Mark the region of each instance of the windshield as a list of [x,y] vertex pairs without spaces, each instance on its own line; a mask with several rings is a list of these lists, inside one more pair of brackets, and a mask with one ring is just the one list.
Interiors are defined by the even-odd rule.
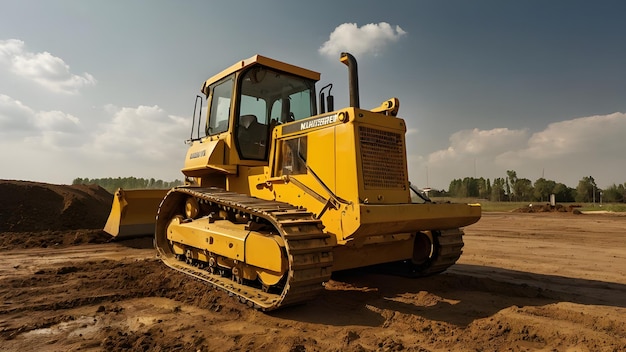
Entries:
[[240,155],[244,159],[266,159],[267,147],[271,124],[284,123],[309,117],[315,114],[315,102],[314,81],[258,66],[250,69],[243,76],[241,82],[241,95],[239,101],[239,113],[237,126],[237,138]]
[[255,67],[248,71],[243,77],[242,90],[242,96],[247,96],[264,102],[268,111],[265,121],[269,123],[269,119],[275,119],[280,123],[288,122],[292,119],[298,120],[315,115],[314,86],[315,82],[311,80],[291,75],[276,71],[263,67]]

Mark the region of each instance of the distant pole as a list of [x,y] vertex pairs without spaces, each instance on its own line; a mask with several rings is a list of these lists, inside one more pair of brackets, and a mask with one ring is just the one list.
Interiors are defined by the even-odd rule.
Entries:
[[595,208],[595,185],[592,186],[593,196],[592,194],[593,200],[593,205]]
[[599,192],[600,200],[600,207],[602,207],[602,200],[603,192],[601,191]]

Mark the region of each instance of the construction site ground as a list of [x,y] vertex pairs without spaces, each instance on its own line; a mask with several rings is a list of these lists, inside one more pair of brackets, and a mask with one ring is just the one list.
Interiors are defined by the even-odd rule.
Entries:
[[155,256],[151,238],[112,242],[100,229],[105,221],[112,196],[98,186],[64,186],[4,180],[0,182],[0,351],[383,351],[626,351],[626,215],[622,214],[522,213],[484,213],[480,222],[465,228],[465,249],[460,261],[443,274],[417,279],[383,275],[366,269],[335,273],[320,296],[306,304],[267,313],[256,311],[199,281],[165,267]]

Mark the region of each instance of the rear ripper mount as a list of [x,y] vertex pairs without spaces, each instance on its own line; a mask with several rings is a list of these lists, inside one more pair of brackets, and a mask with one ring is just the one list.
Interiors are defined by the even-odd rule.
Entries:
[[[157,215],[155,246],[161,259],[167,266],[204,281],[237,297],[243,303],[260,310],[267,311],[291,305],[299,304],[312,299],[323,290],[323,283],[330,279],[333,264],[332,245],[329,241],[329,235],[322,232],[322,222],[311,213],[304,209],[280,202],[263,200],[217,188],[178,187],[170,190],[161,203]],[[259,280],[247,280],[240,277],[236,267],[228,268],[216,266],[216,262],[199,260],[198,257],[215,258],[215,254],[210,252],[205,248],[189,247],[179,243],[173,243],[168,238],[168,229],[171,219],[184,217],[184,222],[197,221],[184,216],[186,203],[190,196],[200,204],[200,208],[218,210],[234,223],[240,222],[242,231],[251,231],[255,229],[263,229],[268,233],[278,234],[284,242],[284,255],[287,260],[287,269],[279,283],[271,286],[265,285]],[[195,219],[215,216],[213,212],[196,214]],[[186,249],[183,255],[174,252],[174,246],[181,246]],[[204,235],[211,236],[211,231],[207,228]]]

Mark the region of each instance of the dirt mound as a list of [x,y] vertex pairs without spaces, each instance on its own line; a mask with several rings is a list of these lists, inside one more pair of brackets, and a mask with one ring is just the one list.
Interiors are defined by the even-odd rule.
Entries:
[[576,209],[580,206],[574,205],[570,205],[566,207],[560,204],[553,206],[549,204],[529,204],[528,206],[515,209],[513,212],[522,213],[537,213],[558,212],[567,213],[582,214]]
[[113,195],[97,185],[58,185],[34,182],[22,181],[0,180],[0,232],[20,232],[87,229],[101,229],[104,225],[109,213]]
[[76,245],[86,243],[101,243],[110,241],[111,237],[102,231],[110,210],[113,195],[97,185],[61,185],[24,181],[0,180],[0,249],[27,248]]

